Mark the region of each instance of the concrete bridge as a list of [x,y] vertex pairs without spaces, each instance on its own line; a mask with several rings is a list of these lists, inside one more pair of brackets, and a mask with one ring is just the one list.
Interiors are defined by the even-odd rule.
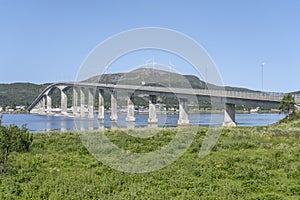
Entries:
[[[117,93],[120,91],[127,93],[127,114],[126,121],[130,122],[135,121],[134,111],[133,94],[147,94],[149,97],[149,112],[148,123],[157,123],[156,110],[155,106],[157,97],[158,95],[170,93],[177,95],[179,106],[179,116],[178,125],[189,125],[188,112],[188,100],[190,96],[205,97],[209,97],[223,104],[224,106],[224,126],[235,126],[235,102],[238,100],[247,100],[263,102],[280,102],[285,94],[283,93],[242,92],[218,90],[209,90],[185,88],[169,88],[137,85],[120,85],[96,83],[74,82],[61,82],[59,83],[55,83],[44,89],[28,108],[29,112],[41,114],[48,114],[52,112],[52,99],[51,95],[56,88],[60,89],[61,97],[61,114],[67,115],[67,91],[71,89],[73,90],[73,109],[72,111],[74,116],[85,117],[87,111],[89,119],[94,119],[94,113],[95,89],[99,90],[98,101],[98,120],[104,120],[104,90],[108,90],[111,95],[111,112],[110,119],[115,122],[118,118],[117,111],[117,104],[118,100]],[[296,104],[300,105],[300,95],[295,95]]]

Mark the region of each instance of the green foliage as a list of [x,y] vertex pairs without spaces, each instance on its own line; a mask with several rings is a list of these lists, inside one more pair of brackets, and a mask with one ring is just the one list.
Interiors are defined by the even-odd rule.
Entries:
[[289,115],[285,118],[281,120],[280,120],[278,124],[282,124],[280,125],[287,124],[287,122],[290,127],[292,124],[299,124],[300,120],[300,113],[294,112],[293,113]]
[[280,103],[279,109],[283,112],[288,114],[288,116],[294,112],[295,102],[295,98],[291,95],[293,94],[288,93],[290,94],[285,95]]
[[19,127],[15,125],[5,126],[1,124],[1,118],[0,121],[0,174],[2,174],[6,169],[6,164],[11,153],[15,152],[18,153],[25,152],[29,151],[29,148],[33,138],[32,137],[25,125],[23,125],[20,129]]
[[27,106],[31,104],[34,99],[38,96],[40,92],[50,84],[44,84],[40,85],[29,83],[13,83],[11,84],[0,84],[0,106],[4,107],[5,106],[10,106],[14,107],[16,105],[23,105]]
[[[300,126],[289,122],[275,126],[263,127],[223,129],[219,141],[210,154],[202,159],[198,157],[199,150],[208,129],[203,127],[199,129],[191,146],[182,157],[170,165],[160,170],[145,174],[130,174],[114,170],[96,160],[81,143],[80,134],[68,133],[51,133],[35,134],[31,147],[31,151],[17,155],[12,153],[6,173],[0,177],[0,199],[299,199],[300,191],[300,141],[296,134],[300,132]],[[169,143],[174,137],[175,129],[169,128],[150,138],[136,138],[115,130],[106,130],[107,137],[118,146],[132,152],[147,152],[152,151]]]

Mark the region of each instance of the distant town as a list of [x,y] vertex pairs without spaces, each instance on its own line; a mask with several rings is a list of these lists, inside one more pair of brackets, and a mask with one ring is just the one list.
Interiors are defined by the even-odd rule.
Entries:
[[0,113],[22,113],[26,112],[27,113],[26,107],[22,105],[20,105],[18,106],[13,107],[11,106],[1,107],[0,105]]

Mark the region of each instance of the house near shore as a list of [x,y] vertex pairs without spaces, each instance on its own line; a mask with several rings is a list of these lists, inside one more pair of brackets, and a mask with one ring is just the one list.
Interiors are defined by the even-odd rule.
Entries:
[[260,109],[260,107],[256,107],[258,108],[252,108],[250,109],[250,113],[257,113]]
[[25,106],[24,106],[20,105],[22,106],[17,106],[15,107],[17,111],[21,111],[25,110]]

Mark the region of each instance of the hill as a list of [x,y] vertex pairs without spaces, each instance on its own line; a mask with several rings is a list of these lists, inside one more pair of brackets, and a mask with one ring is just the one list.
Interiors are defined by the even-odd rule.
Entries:
[[[205,89],[210,88],[208,89],[212,89],[219,90],[224,88],[213,84],[207,83],[201,80],[195,75],[182,75],[177,73],[161,70],[149,68],[139,68],[128,73],[124,73],[106,74],[101,75],[92,77],[82,82],[97,82],[111,84],[124,84],[141,85],[141,82],[144,82],[145,85],[154,86],[159,86],[184,88]],[[225,86],[225,90],[237,91],[254,92],[258,92],[260,91],[249,90],[251,89],[244,88]]]
[[35,98],[36,98],[39,93],[43,91],[43,89],[47,87],[50,84],[44,84],[38,85],[40,84],[26,83],[12,83],[10,84],[0,84],[0,106],[4,107],[5,106],[10,106],[23,105],[27,106],[31,104],[34,99]]
[[[192,75],[182,75],[175,73],[167,71],[154,69],[150,68],[139,68],[128,73],[124,73],[104,74],[100,76],[95,76],[88,79],[83,82],[97,82],[111,84],[127,84],[156,86],[173,87],[186,88],[205,89],[207,88],[219,90],[222,87],[211,84],[205,82],[201,80],[196,76]],[[13,107],[17,105],[23,105],[27,106],[31,104],[34,99],[38,96],[43,89],[47,87],[50,83],[41,84],[25,83],[13,83],[11,84],[0,84],[0,106],[3,107],[8,105]],[[225,90],[237,91],[254,92],[260,92],[251,90],[245,88],[231,87],[226,86]],[[256,102],[248,102],[240,101],[236,106],[246,105],[246,107],[256,107],[260,105]],[[52,94],[58,97],[58,98],[53,98],[53,106],[60,106],[59,98],[58,96],[60,95],[58,89]],[[162,101],[176,104],[176,99],[170,101],[170,98],[163,96]],[[147,104],[147,99],[136,98],[140,105]],[[263,107],[270,108],[277,108],[276,105],[266,103]],[[109,105],[109,95],[107,92],[105,95],[105,100]],[[206,105],[209,100],[209,98],[204,99],[202,103]],[[71,105],[71,98],[69,98],[68,104]],[[71,91],[69,91],[71,97],[72,96]]]

